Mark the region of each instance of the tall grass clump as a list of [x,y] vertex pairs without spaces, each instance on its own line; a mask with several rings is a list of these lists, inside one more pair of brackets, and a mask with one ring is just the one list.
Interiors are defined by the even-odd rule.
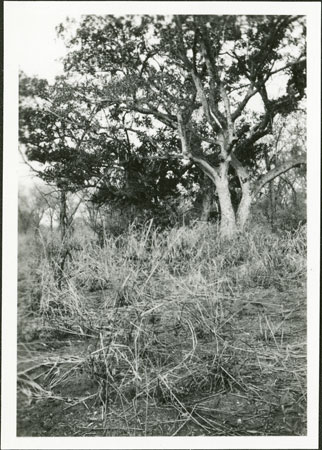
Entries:
[[255,226],[252,230],[247,230],[241,234],[237,235],[234,239],[228,242],[221,241],[219,245],[220,247],[217,255],[217,264],[219,264],[221,271],[226,271],[230,280],[237,289],[241,290],[247,287],[275,287],[281,290],[287,289],[292,285],[295,287],[301,286],[305,278],[306,268],[306,227],[303,226],[293,232],[284,232],[280,234],[273,233],[269,230],[263,227]]
[[[98,301],[103,309],[116,308],[128,306],[153,307],[160,301],[171,303],[172,298],[194,301],[201,296],[211,299],[242,292],[246,289],[254,287],[285,289],[302,285],[305,280],[306,260],[306,229],[302,227],[292,233],[274,234],[263,227],[256,226],[238,235],[229,241],[221,239],[216,224],[195,223],[192,227],[179,227],[164,231],[157,230],[151,221],[142,227],[130,225],[126,232],[117,237],[105,235],[102,246],[81,232],[69,242],[60,243],[57,236],[41,236],[41,245],[25,260],[39,265],[31,271],[38,276],[28,291],[29,298],[37,290],[34,300],[42,315],[55,314],[70,316],[76,320],[78,315],[83,321],[89,310],[94,310]],[[61,264],[62,249],[69,249],[63,268]],[[21,266],[20,272],[30,272],[30,268],[24,268],[25,261]]]

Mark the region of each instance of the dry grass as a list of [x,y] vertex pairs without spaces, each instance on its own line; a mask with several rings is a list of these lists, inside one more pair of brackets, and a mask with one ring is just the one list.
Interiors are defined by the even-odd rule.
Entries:
[[[38,339],[46,343],[61,341],[63,355],[53,348],[49,357],[38,353],[31,357],[31,369],[22,357],[19,378],[21,390],[29,399],[39,397],[67,402],[65,393],[76,380],[84,388],[70,399],[71,407],[84,407],[90,416],[87,422],[75,423],[72,435],[251,435],[306,434],[306,331],[305,304],[306,236],[304,227],[292,234],[274,235],[261,228],[256,228],[228,242],[220,239],[215,226],[204,224],[188,228],[183,227],[160,233],[150,221],[142,230],[131,226],[126,233],[117,238],[106,236],[103,247],[85,239],[72,249],[72,256],[64,267],[63,283],[53,269],[59,260],[60,252],[44,253],[39,266],[40,280],[37,287],[41,292],[37,318]],[[28,330],[21,321],[20,338],[27,340]],[[91,382],[91,391],[86,393],[87,384]]]

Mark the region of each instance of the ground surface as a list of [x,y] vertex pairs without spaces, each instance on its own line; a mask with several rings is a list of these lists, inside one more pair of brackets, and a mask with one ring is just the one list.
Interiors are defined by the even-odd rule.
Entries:
[[[212,379],[208,371],[204,381],[193,382],[193,375],[184,384],[182,392],[170,390],[172,397],[167,399],[155,389],[153,396],[148,392],[122,390],[127,393],[115,399],[103,399],[101,380],[91,372],[90,362],[96,347],[91,337],[79,334],[35,333],[18,342],[18,381],[17,436],[99,436],[208,435],[306,435],[306,300],[305,288],[281,291],[277,289],[252,288],[246,292],[227,296],[224,305],[224,317],[213,337],[199,329],[194,344],[194,356],[187,360],[186,371],[195,374],[194,365],[217,367]],[[99,307],[99,297],[97,293],[95,308]],[[213,365],[214,354],[218,356],[216,366]],[[164,383],[170,382],[169,370]],[[178,346],[183,338],[178,334]],[[32,317],[27,324],[32,327]],[[19,327],[26,327],[25,321]],[[186,380],[184,373],[181,380]]]

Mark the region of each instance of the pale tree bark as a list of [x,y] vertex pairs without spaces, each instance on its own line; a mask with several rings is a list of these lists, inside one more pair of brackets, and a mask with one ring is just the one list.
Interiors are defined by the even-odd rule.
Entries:
[[250,214],[250,210],[252,202],[251,192],[249,186],[245,187],[244,185],[243,191],[242,198],[237,211],[237,227],[240,231],[241,230],[245,227],[246,224]]
[[239,229],[243,229],[248,219],[250,213],[250,209],[252,201],[251,189],[249,177],[249,174],[247,170],[241,163],[233,153],[231,156],[231,163],[234,168],[239,179],[240,184],[242,192],[242,197],[240,203],[238,207],[236,218],[237,226]]
[[228,171],[228,163],[224,163],[220,165],[219,174],[216,178],[215,183],[219,199],[220,209],[221,215],[220,228],[220,232],[223,237],[231,237],[235,234],[237,230],[237,226],[235,212],[232,204],[230,192],[229,188]]
[[198,164],[215,185],[219,200],[221,221],[220,219],[220,232],[223,237],[231,237],[236,233],[237,229],[236,218],[230,195],[228,174],[229,164],[227,160],[219,165],[219,167],[213,168],[207,161],[193,155],[190,158]]
[[185,127],[180,111],[177,116],[178,118],[178,130],[181,141],[183,153],[190,157],[193,161],[199,165],[199,166],[215,185],[219,200],[221,217],[220,226],[220,232],[223,237],[230,237],[234,235],[237,230],[235,214],[231,199],[229,188],[228,170],[229,168],[229,160],[224,161],[219,164],[218,167],[214,167],[205,159],[193,153],[190,147]]
[[[228,170],[229,166],[229,162],[221,163],[219,167],[215,169],[213,168],[205,161],[193,156],[192,159],[199,164],[206,174],[211,179],[215,186],[218,196],[220,208],[220,234],[224,237],[231,237],[237,232],[237,226],[235,212],[232,203],[229,187]],[[207,166],[209,165],[212,170],[212,172]]]

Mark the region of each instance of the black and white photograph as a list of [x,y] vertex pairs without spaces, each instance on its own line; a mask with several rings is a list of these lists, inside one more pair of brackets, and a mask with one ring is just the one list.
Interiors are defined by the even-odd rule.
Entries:
[[2,300],[2,449],[86,448],[318,448],[320,211],[320,69],[321,65],[320,2],[128,2],[4,1],[3,295]]

